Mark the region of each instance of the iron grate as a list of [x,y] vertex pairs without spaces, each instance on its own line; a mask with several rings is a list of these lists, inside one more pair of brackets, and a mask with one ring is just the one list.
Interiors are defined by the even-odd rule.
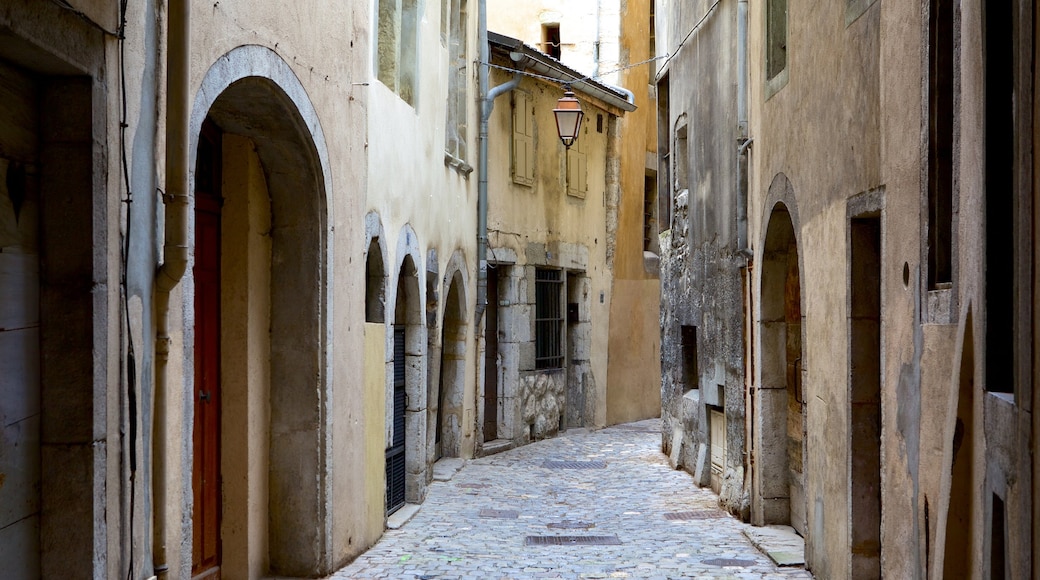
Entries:
[[584,546],[595,545],[621,545],[622,543],[615,534],[607,536],[525,536],[525,546],[547,546],[552,545],[575,546],[580,545]]
[[485,518],[508,519],[517,519],[519,515],[518,511],[514,510],[484,509],[479,512],[479,517]]
[[602,461],[566,461],[546,460],[541,467],[549,469],[603,469],[608,465]]
[[720,558],[711,559],[702,561],[702,564],[713,566],[725,567],[729,566],[746,567],[753,566],[757,563],[753,560],[740,559]]
[[582,529],[587,530],[596,526],[594,523],[575,521],[564,521],[560,522],[547,523],[547,528],[552,529]]
[[665,519],[669,520],[678,521],[694,520],[707,519],[722,518],[726,515],[724,512],[717,510],[698,510],[694,511],[674,512],[664,514]]

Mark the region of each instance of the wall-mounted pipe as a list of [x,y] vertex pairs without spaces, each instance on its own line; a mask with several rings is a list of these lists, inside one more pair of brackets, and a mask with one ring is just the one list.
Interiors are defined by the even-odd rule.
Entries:
[[165,235],[163,259],[155,280],[156,321],[154,411],[152,440],[153,558],[154,575],[159,579],[165,578],[170,570],[167,561],[167,417],[167,368],[170,345],[168,314],[171,291],[178,285],[187,268],[189,245],[188,235],[189,101],[190,0],[170,0],[168,7],[167,60],[166,190],[163,198],[165,206]]
[[[478,273],[475,312],[475,325],[479,326],[487,304],[487,262],[488,164],[488,126],[495,99],[517,87],[522,77],[519,72],[515,74],[513,79],[488,91],[490,51],[488,42],[486,12],[486,0],[478,0],[478,37],[479,49],[478,88],[480,101],[479,156],[478,168],[477,245]],[[514,62],[524,57],[517,53],[510,55]]]
[[748,0],[739,0],[737,6],[737,89],[738,145],[736,157],[737,221],[737,253],[749,259],[752,255],[748,245],[748,209],[747,154],[753,140],[748,138],[747,77],[747,34]]

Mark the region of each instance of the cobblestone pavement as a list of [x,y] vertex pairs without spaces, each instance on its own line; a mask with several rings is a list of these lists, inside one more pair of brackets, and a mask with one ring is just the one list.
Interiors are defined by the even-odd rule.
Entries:
[[[778,568],[741,535],[745,524],[717,509],[717,497],[709,490],[697,488],[688,473],[671,469],[660,449],[660,421],[650,420],[590,432],[568,432],[558,437],[469,462],[448,482],[434,482],[420,511],[399,530],[391,530],[371,549],[332,577],[336,579],[366,578],[498,580],[556,578],[649,578],[667,580],[682,578],[812,578],[801,568]],[[564,538],[564,545],[527,545],[525,537],[604,537],[615,545],[578,545]],[[551,462],[572,462],[561,466]]]

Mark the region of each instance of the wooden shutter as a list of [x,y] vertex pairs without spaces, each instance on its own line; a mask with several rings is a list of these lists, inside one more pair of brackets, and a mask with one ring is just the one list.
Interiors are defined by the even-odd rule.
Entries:
[[581,135],[567,152],[567,194],[577,197],[584,198],[587,192],[588,188],[587,151],[588,148],[587,141],[589,137],[584,127]]
[[534,148],[534,128],[533,113],[528,95],[519,91],[513,91],[514,98],[513,117],[513,139],[512,148],[513,182],[524,185],[534,185],[534,178],[535,153]]

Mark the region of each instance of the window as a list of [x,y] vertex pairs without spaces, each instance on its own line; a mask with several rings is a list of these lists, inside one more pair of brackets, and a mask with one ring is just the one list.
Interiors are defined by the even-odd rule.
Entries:
[[466,56],[467,36],[466,0],[450,0],[451,10],[448,16],[450,24],[448,75],[449,85],[446,116],[446,154],[456,161],[461,162],[467,157],[466,142],[468,90],[467,60]]
[[407,103],[414,105],[416,96],[417,68],[418,0],[378,0],[378,8],[376,73],[378,80],[395,92]]
[[[649,48],[649,54],[648,58],[653,59],[656,55],[656,0],[650,0],[649,15],[649,32],[648,36]],[[649,65],[649,77],[651,81],[656,77],[657,69],[657,60],[650,60]]]
[[561,44],[560,27],[559,23],[547,23],[542,25],[542,51],[547,54],[558,60],[561,58]]
[[928,290],[947,288],[952,283],[953,213],[954,88],[954,12],[952,0],[931,0],[929,12],[929,30],[928,129],[929,133],[928,154],[928,213],[927,236],[928,266]]
[[676,129],[676,141],[675,154],[673,158],[674,168],[673,173],[675,181],[675,192],[680,193],[685,190],[689,190],[688,174],[689,154],[687,134],[687,125],[684,123]]
[[534,148],[534,111],[528,95],[521,91],[513,91],[513,128],[512,151],[512,164],[513,182],[529,186],[534,184],[535,153]]
[[656,221],[655,216],[657,201],[657,179],[655,173],[648,172],[644,179],[643,222],[643,251],[654,251],[655,245],[653,242],[656,234]]
[[584,198],[588,189],[587,151],[588,147],[588,127],[586,123],[581,129],[581,135],[566,152],[567,172],[567,194],[575,197]]
[[698,352],[697,345],[697,327],[683,325],[681,329],[682,370],[683,392],[687,392],[699,388]]
[[1033,121],[1031,117],[1032,87],[1035,80],[1033,69],[1033,32],[1032,3],[1025,0],[986,0],[983,7],[983,52],[984,84],[985,226],[986,389],[991,392],[1006,393],[1014,397],[1017,384],[1028,390],[1032,371],[1032,278],[1030,248],[1033,242],[1032,219],[1032,181]]
[[[787,0],[766,0],[766,78],[767,82],[783,83],[785,77],[781,77],[781,73],[785,71],[787,62]],[[780,87],[773,87],[774,91]]]
[[658,216],[659,228],[661,232],[669,230],[671,225],[672,198],[671,181],[671,142],[669,96],[669,78],[666,72],[657,84],[657,117],[658,153],[659,157],[658,162],[660,173],[658,177]]
[[536,270],[535,283],[536,296],[535,315],[535,332],[536,369],[557,369],[563,367],[563,346],[562,342],[563,314],[561,307],[561,295],[563,284],[560,270],[540,269]]

